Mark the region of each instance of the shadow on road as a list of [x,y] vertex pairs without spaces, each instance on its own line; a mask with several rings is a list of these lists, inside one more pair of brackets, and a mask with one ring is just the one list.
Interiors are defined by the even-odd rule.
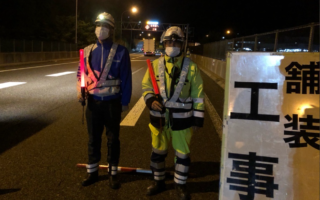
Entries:
[[[218,193],[219,191],[219,178],[218,180],[208,181],[197,182],[193,182],[187,181],[187,188],[190,193],[190,194],[195,193],[204,193],[213,192]],[[167,184],[167,189],[170,190],[174,190],[175,188],[175,187],[174,183],[170,183],[172,184]]]
[[7,122],[0,122],[0,139],[1,143],[0,148],[0,154],[13,147],[21,142],[26,139],[30,137],[46,127],[52,123],[54,121],[39,119],[23,119],[23,122],[20,118],[20,120],[18,120]]
[[[191,164],[189,172],[189,178],[198,178],[203,177],[209,175],[216,175],[220,174],[220,162],[204,162],[200,161],[202,162],[191,162]],[[171,168],[167,168],[166,171],[174,171],[174,167],[169,167]],[[172,172],[169,176],[173,177],[173,176]]]
[[[119,177],[121,184],[137,181],[142,180],[152,180],[152,175],[150,174],[139,174],[132,172],[134,173],[128,172],[130,173],[123,173],[119,174]],[[103,176],[99,176],[99,181],[109,180],[108,175],[101,175]]]
[[196,178],[210,175],[215,175],[220,174],[220,162],[192,162],[190,168],[190,173],[194,173]]
[[22,190],[19,188],[15,189],[0,189],[0,195],[3,195],[4,194],[16,192]]
[[[189,176],[187,183],[187,187],[189,192],[192,193],[202,193],[213,192],[218,193],[219,191],[219,179],[215,180],[205,181],[197,181],[193,182],[192,179],[201,178],[212,175],[219,175],[220,173],[220,162],[192,162],[190,167]],[[166,188],[174,190],[174,184],[168,184]],[[174,169],[173,167],[166,169],[169,171],[173,171]],[[173,179],[173,175],[169,177]]]
[[[191,179],[202,178],[208,176],[219,175],[220,171],[220,163],[218,162],[193,162],[190,167],[189,180],[187,184],[189,189],[190,193],[199,193],[214,192],[218,192],[219,190],[219,180],[201,181],[192,182],[193,180]],[[141,180],[153,180],[153,176],[150,174],[145,174],[139,173],[141,174],[133,173],[122,173],[118,175],[122,184],[130,182],[133,182]],[[166,180],[168,180],[173,179],[174,169],[174,167],[169,167],[171,168],[166,168],[166,172],[171,172],[166,174]],[[103,175],[99,177],[99,181],[100,181],[108,180],[108,175]],[[174,184],[168,184],[168,189],[174,189]]]

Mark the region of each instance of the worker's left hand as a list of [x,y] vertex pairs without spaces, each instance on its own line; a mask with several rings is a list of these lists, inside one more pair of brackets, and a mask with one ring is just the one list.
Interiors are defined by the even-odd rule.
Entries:
[[125,111],[127,111],[129,108],[129,106],[127,105],[122,105],[122,112]]
[[80,102],[84,101],[88,99],[88,94],[86,90],[85,95],[84,99],[83,100],[82,93],[78,91],[77,94],[78,101]]
[[193,131],[194,133],[198,131],[200,128],[201,127],[196,126],[192,126]]
[[86,100],[86,96],[84,100],[81,93],[82,92],[77,92],[77,97],[79,102],[85,101]]

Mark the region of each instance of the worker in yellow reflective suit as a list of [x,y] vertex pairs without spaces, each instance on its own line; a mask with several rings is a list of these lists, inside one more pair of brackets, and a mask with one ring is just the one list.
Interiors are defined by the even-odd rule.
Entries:
[[182,55],[182,51],[184,42],[184,34],[179,27],[172,26],[161,36],[165,47],[165,56],[155,60],[152,63],[155,76],[160,93],[159,98],[156,98],[148,69],[143,79],[142,84],[143,95],[147,106],[150,110],[150,118],[151,122],[149,126],[152,138],[152,148],[151,162],[150,166],[154,176],[154,182],[147,190],[147,195],[149,196],[157,194],[165,190],[165,159],[167,155],[168,146],[171,138],[173,147],[175,151],[175,169],[174,180],[179,199],[191,199],[186,187],[186,182],[188,174],[190,162],[190,143],[192,135],[198,128],[203,126],[204,114],[204,103],[203,82],[197,65],[187,58]]

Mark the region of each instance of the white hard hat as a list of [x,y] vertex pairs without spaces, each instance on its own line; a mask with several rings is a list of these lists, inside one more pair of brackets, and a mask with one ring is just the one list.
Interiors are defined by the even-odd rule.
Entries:
[[167,30],[162,36],[163,36],[162,41],[170,40],[175,41],[179,41],[183,42],[184,40],[184,34],[180,27],[176,26],[173,26],[168,29]]
[[161,36],[160,39],[160,43],[163,43],[163,41],[166,31],[164,31]]
[[95,23],[99,22],[103,23],[107,23],[111,26],[114,27],[115,22],[114,19],[111,14],[104,12],[98,15],[96,21],[95,19]]

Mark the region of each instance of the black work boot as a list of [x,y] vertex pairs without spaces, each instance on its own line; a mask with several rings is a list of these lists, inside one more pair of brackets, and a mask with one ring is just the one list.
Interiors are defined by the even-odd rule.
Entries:
[[179,199],[180,200],[190,200],[191,198],[189,192],[187,191],[186,184],[175,184],[175,188],[177,192]]
[[118,179],[118,176],[116,175],[109,175],[109,186],[113,189],[119,189],[120,187],[120,183]]
[[147,188],[147,194],[145,195],[150,196],[155,195],[162,192],[166,190],[165,180],[164,182],[164,180],[160,180],[158,181],[154,181],[154,183],[150,186]]
[[82,182],[82,186],[88,186],[98,181],[98,171],[94,171],[96,172],[88,173],[88,175],[87,179]]

